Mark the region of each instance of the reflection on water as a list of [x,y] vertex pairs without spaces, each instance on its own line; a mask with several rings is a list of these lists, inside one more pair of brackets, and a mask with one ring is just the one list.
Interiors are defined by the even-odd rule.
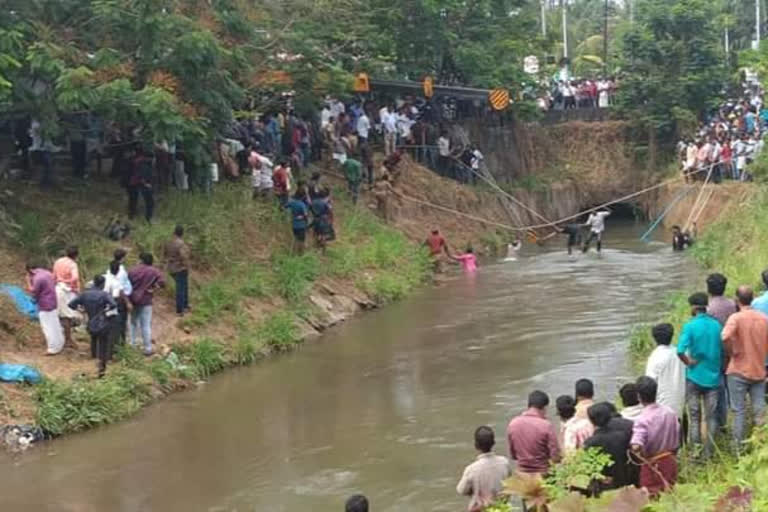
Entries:
[[406,301],[348,323],[292,354],[220,376],[199,391],[182,394],[142,413],[129,422],[61,440],[28,453],[16,462],[6,459],[0,466],[0,494],[9,510],[92,511],[340,511],[347,495],[360,491],[368,495],[376,511],[457,511],[466,504],[453,490],[462,469],[473,457],[472,434],[477,425],[488,424],[496,428],[500,451],[507,451],[503,433],[507,421],[524,407],[528,392],[539,387],[554,396],[572,391],[574,380],[589,376],[596,381],[600,398],[613,398],[622,380],[631,377],[625,363],[626,331],[648,307],[689,279],[686,261],[664,244],[638,242],[643,226],[621,226],[611,223],[602,256],[592,253],[569,258],[562,247],[550,247],[549,253],[528,247],[517,262],[485,265],[475,277],[459,275]]

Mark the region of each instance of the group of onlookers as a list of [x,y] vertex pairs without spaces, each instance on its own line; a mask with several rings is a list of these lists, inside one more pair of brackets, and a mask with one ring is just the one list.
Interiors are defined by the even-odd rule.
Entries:
[[614,77],[608,78],[602,77],[598,79],[559,79],[542,95],[538,97],[537,104],[541,111],[555,110],[570,110],[578,108],[608,108],[613,102],[618,86],[618,82]]
[[737,102],[728,101],[710,115],[707,121],[699,126],[695,137],[682,140],[678,143],[677,148],[680,164],[687,181],[694,180],[703,181],[708,179],[719,184],[724,178],[749,182],[752,178],[748,167],[762,151],[764,146],[763,135],[768,125],[768,108],[763,104],[762,95],[756,92]]
[[[98,359],[98,376],[103,377],[115,345],[129,339],[130,346],[136,346],[140,336],[143,343],[143,353],[147,356],[153,355],[152,321],[154,293],[165,286],[164,275],[154,264],[153,254],[146,252],[139,255],[139,263],[129,269],[125,267],[126,250],[116,249],[105,273],[95,275],[87,286],[83,287],[78,264],[79,250],[73,246],[66,250],[66,255],[56,260],[50,270],[43,263],[27,262],[27,288],[38,306],[40,323],[47,347],[47,355],[53,356],[62,352],[67,346],[78,349],[72,334],[77,324],[83,325],[91,340],[91,357]],[[172,238],[166,244],[163,253],[166,269],[175,282],[176,312],[181,317],[190,310],[189,293],[190,250],[184,239],[184,228],[177,225]]]

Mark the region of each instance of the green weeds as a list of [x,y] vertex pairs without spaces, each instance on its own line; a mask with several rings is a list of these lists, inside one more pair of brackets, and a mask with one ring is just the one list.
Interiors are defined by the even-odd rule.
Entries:
[[71,382],[46,379],[36,387],[36,398],[38,403],[37,422],[44,429],[54,435],[79,431],[120,420],[136,412],[141,406],[149,401],[150,383],[142,373],[125,368],[113,371],[103,379],[94,381],[82,379],[76,379]]
[[256,331],[256,338],[265,345],[276,350],[284,350],[289,348],[296,344],[300,341],[298,329],[295,323],[293,314],[286,312],[279,312],[271,315],[257,326]]

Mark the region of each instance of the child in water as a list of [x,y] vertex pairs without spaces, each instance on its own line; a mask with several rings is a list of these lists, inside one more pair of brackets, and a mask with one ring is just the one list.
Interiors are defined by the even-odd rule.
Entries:
[[450,257],[461,264],[465,273],[474,273],[477,269],[477,260],[472,247],[468,246],[464,254],[456,255]]
[[507,244],[507,253],[506,257],[504,261],[517,261],[517,256],[522,246],[522,242],[518,234],[513,243]]

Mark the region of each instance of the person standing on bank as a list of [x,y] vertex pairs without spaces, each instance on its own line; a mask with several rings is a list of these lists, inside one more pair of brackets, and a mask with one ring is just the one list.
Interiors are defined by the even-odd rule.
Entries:
[[456,489],[459,495],[471,497],[467,511],[472,512],[481,512],[495,501],[503,487],[503,481],[510,476],[510,469],[509,460],[505,457],[497,455],[492,451],[495,444],[495,436],[493,430],[487,426],[482,426],[477,428],[474,435],[476,448],[479,454],[474,462],[466,467]]
[[716,411],[722,361],[721,325],[715,318],[707,314],[708,296],[703,293],[695,293],[688,298],[693,318],[684,325],[677,346],[677,352],[680,359],[686,366],[686,403],[690,417],[690,441],[692,445],[701,444],[702,426],[702,402],[704,417],[706,421],[707,438],[704,447],[705,458],[711,456],[714,448],[714,436],[718,428],[718,421]]
[[52,356],[61,353],[65,344],[65,340],[58,313],[56,288],[54,278],[51,272],[39,265],[27,262],[26,266],[27,278],[27,289],[35,301],[38,307],[39,322],[45,339],[47,348],[46,355]]
[[135,158],[132,164],[131,172],[128,180],[127,189],[129,201],[129,216],[132,220],[137,212],[139,194],[143,198],[145,210],[145,218],[148,223],[151,223],[154,210],[153,177],[152,160],[144,149],[139,146],[136,150]]
[[87,289],[67,305],[74,310],[82,306],[88,316],[87,329],[91,338],[91,358],[98,358],[98,377],[101,378],[105,375],[107,362],[112,358],[112,337],[113,323],[118,322],[117,304],[111,295],[104,290],[105,278],[102,274],[94,277],[92,288]]
[[353,204],[357,204],[359,194],[359,190],[362,177],[362,168],[361,164],[358,160],[351,158],[347,158],[345,162],[342,165],[342,169],[346,178],[349,191]]
[[184,233],[184,229],[182,225],[177,225],[174,230],[173,238],[166,244],[164,254],[167,271],[175,281],[176,309],[177,316],[181,316],[190,309],[189,304],[188,292],[189,288],[189,258],[190,254],[189,247],[183,239]]
[[657,345],[647,361],[645,375],[654,379],[657,383],[657,403],[670,407],[677,415],[682,421],[685,404],[686,379],[685,374],[685,367],[677,354],[676,348],[671,345],[674,334],[674,327],[668,323],[656,324],[652,329],[652,335]]
[[140,332],[143,342],[143,351],[145,356],[153,355],[152,342],[152,306],[154,293],[157,288],[165,287],[165,282],[161,273],[153,265],[154,259],[152,254],[143,252],[140,256],[140,264],[132,268],[128,273],[132,288],[130,299],[133,306],[131,313],[131,346],[136,346],[138,337]]
[[746,396],[750,396],[755,424],[759,425],[763,424],[766,403],[765,399],[766,363],[768,356],[768,317],[751,307],[753,292],[749,286],[739,286],[736,295],[740,311],[730,316],[722,332],[722,338],[726,351],[730,357],[726,372],[731,398],[731,404],[734,414],[733,439],[737,450],[741,449],[741,444],[747,436],[746,413]]
[[78,246],[69,246],[66,251],[66,255],[56,260],[53,266],[52,272],[56,285],[56,289],[58,310],[61,326],[63,327],[66,346],[77,348],[72,338],[72,332],[75,321],[80,319],[79,313],[68,307],[69,302],[75,298],[81,289],[79,271],[77,261],[79,254]]
[[[727,282],[727,278],[723,275],[719,273],[713,273],[708,276],[706,281],[709,298],[709,302],[707,310],[708,314],[714,317],[724,327],[729,317],[737,311],[736,303],[731,299],[724,298]],[[726,378],[725,371],[727,367],[727,354],[723,350],[723,362],[721,368],[721,375],[716,414],[720,429],[724,430],[727,425],[727,416],[730,400]]]
[[290,210],[292,222],[292,229],[294,237],[294,253],[300,255],[304,253],[306,237],[306,233],[309,223],[309,208],[304,200],[303,196],[297,192],[285,205],[286,209]]

